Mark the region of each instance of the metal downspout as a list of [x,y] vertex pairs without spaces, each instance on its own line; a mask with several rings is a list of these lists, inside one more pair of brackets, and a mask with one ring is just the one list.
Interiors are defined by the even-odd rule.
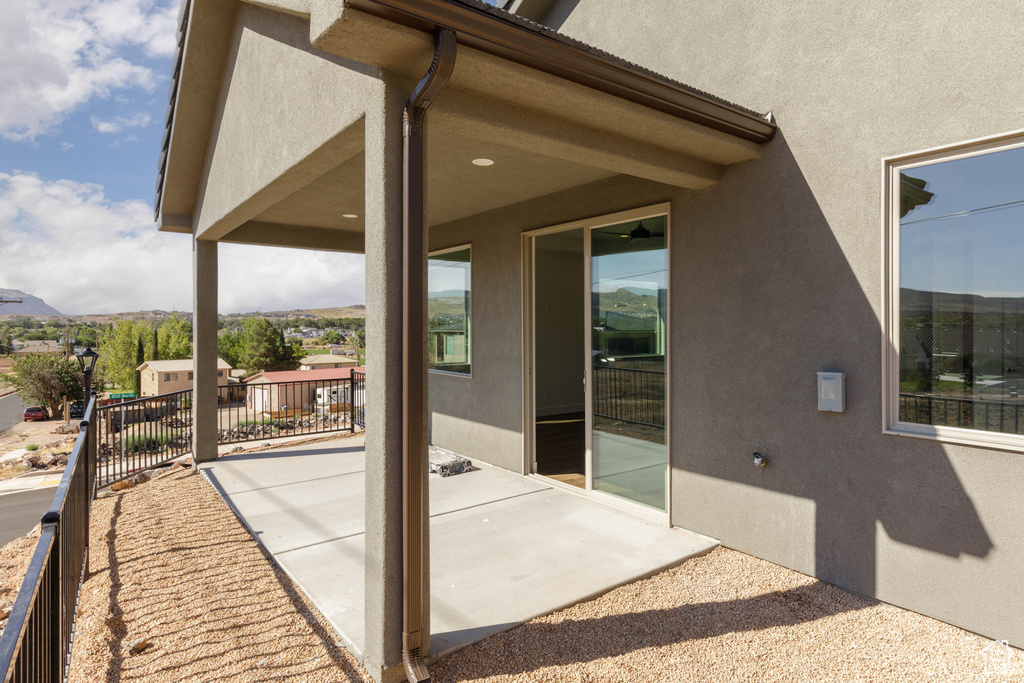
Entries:
[[435,52],[430,68],[411,94],[404,112],[403,141],[403,495],[403,664],[409,683],[430,682],[430,675],[423,659],[423,546],[425,521],[423,516],[425,458],[427,447],[424,425],[424,380],[423,353],[425,337],[424,317],[424,252],[426,227],[424,223],[425,175],[424,139],[426,110],[447,82],[455,65],[457,40],[454,31],[443,29],[435,35]]

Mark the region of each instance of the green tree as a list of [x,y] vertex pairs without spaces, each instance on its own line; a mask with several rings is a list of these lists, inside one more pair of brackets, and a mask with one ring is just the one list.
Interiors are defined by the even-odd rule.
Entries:
[[365,330],[360,329],[354,332],[357,363],[362,360],[360,351],[365,349],[365,343],[366,339]]
[[331,345],[344,343],[344,338],[337,330],[327,330],[322,334],[321,339],[322,343]]
[[285,342],[283,332],[277,329],[265,318],[253,316],[245,319],[243,326],[242,350],[240,356],[240,366],[251,372],[289,370],[298,369],[299,361],[293,347]]
[[13,338],[10,332],[6,330],[0,330],[0,355],[10,355],[13,351]]
[[159,346],[161,359],[170,360],[183,359],[191,357],[192,326],[189,320],[180,316],[175,310],[159,327]]
[[217,342],[218,352],[218,356],[234,368],[242,368],[241,361],[243,341],[243,334],[239,331],[233,331],[229,330],[219,334]]
[[[137,367],[146,360],[145,344],[152,339],[151,325],[144,322],[136,322],[126,318],[117,320],[102,338],[99,352],[101,356],[99,362],[102,366],[105,380],[112,383],[116,386],[126,390],[135,386],[137,379]],[[142,358],[140,361],[140,344],[142,348]]]
[[44,406],[51,416],[58,415],[65,397],[73,401],[82,396],[82,387],[81,374],[77,361],[52,354],[29,354],[15,361],[10,374],[0,375],[2,382],[13,386],[25,402]]
[[136,362],[135,366],[136,370],[133,373],[133,390],[136,396],[141,396],[141,373],[136,369],[140,366],[146,361],[146,351],[142,335],[138,338],[137,347]]

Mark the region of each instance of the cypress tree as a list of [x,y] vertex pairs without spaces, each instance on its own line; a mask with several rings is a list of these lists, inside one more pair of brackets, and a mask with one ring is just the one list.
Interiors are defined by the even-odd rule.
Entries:
[[[145,351],[142,337],[138,337],[136,360],[136,369],[145,362]],[[137,397],[141,395],[141,373],[137,369],[134,374],[134,391]]]

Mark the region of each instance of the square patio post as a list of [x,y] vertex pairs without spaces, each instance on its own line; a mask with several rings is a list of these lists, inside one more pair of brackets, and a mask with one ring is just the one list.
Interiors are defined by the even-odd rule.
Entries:
[[218,258],[216,241],[204,241],[193,238],[193,281],[194,285],[193,328],[193,352],[194,374],[192,402],[193,458],[196,462],[214,460],[217,455],[218,404],[217,399],[217,360]]
[[401,665],[403,616],[402,603],[402,441],[402,382],[403,218],[402,205],[403,109],[412,85],[386,72],[381,78],[380,96],[366,112],[365,193],[366,320],[367,340],[365,472],[365,640],[362,654],[364,667],[378,681],[405,680]]

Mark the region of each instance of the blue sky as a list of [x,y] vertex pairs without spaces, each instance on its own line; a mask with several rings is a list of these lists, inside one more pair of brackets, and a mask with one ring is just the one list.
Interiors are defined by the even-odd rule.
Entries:
[[[163,132],[180,0],[4,0],[4,19],[0,24],[0,288],[18,289],[39,296],[64,313],[110,313],[152,309],[191,310],[190,240],[187,236],[159,233],[153,222],[156,164]],[[364,302],[362,256],[229,245],[220,246],[220,311],[228,312],[338,306]]]
[[931,201],[910,211],[901,222],[901,286],[919,290],[978,294],[983,296],[1024,297],[1024,247],[1019,238],[1024,214],[1024,146],[999,152],[972,156],[903,170],[906,175],[927,181],[926,189],[935,195]]

